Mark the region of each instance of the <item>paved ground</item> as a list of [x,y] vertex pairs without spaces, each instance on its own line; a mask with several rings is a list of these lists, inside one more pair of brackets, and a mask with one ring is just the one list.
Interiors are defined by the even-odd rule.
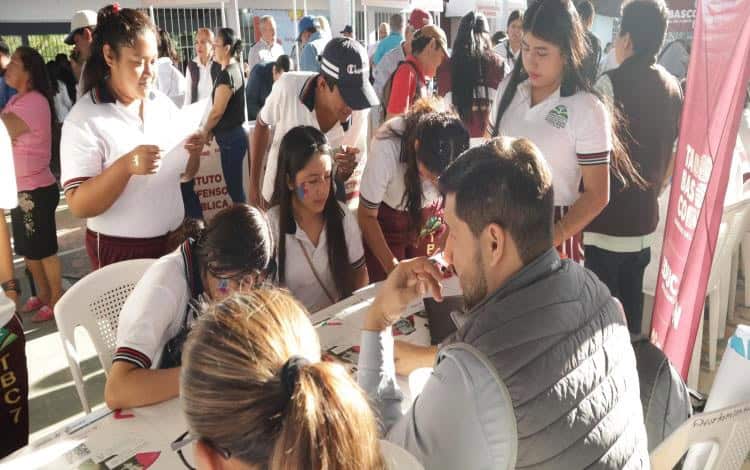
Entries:
[[[54,321],[38,325],[32,323],[29,315],[24,317],[24,325],[27,338],[27,350],[30,386],[30,413],[32,440],[65,422],[83,414],[82,409],[62,348]],[[64,287],[66,288],[90,271],[89,262],[83,247],[84,225],[70,214],[63,198],[57,213],[60,253],[63,269]],[[103,404],[104,373],[88,336],[80,328],[76,335],[76,342],[82,363],[82,368],[85,375],[86,392],[89,403],[93,408]],[[699,391],[708,394],[715,375],[707,370],[707,350],[708,328],[704,328],[703,362],[700,376]],[[726,338],[730,337],[738,321],[750,325],[750,308],[737,305],[735,321],[728,325]],[[17,275],[23,282],[24,298],[28,295],[29,289],[23,271],[22,260],[16,260]],[[744,300],[741,280],[736,302]],[[719,361],[727,342],[725,338],[719,345]],[[743,469],[750,470],[750,463],[746,463]]]

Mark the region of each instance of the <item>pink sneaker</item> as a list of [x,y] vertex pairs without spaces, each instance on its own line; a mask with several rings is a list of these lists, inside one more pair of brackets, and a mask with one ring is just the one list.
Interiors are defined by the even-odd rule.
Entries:
[[54,314],[53,309],[46,305],[43,305],[39,310],[32,318],[32,323],[40,323],[48,321],[54,319]]
[[29,297],[22,308],[22,313],[30,313],[39,309],[44,306],[44,305],[38,297],[34,296]]

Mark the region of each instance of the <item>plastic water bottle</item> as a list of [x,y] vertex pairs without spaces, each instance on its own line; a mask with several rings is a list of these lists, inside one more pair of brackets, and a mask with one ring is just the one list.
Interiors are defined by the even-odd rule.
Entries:
[[729,340],[728,347],[735,351],[739,355],[745,359],[750,360],[750,325],[738,325],[738,326],[734,334]]

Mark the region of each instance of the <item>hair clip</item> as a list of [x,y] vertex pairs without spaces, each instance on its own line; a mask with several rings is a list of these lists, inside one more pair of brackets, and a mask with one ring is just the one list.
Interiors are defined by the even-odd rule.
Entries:
[[121,8],[119,3],[117,2],[116,2],[112,4],[112,9],[114,13],[119,13]]

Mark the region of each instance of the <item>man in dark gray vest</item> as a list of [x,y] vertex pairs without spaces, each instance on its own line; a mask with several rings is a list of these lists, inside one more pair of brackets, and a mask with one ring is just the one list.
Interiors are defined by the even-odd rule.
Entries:
[[646,433],[643,421],[635,359],[622,309],[602,282],[576,263],[560,259],[553,247],[553,192],[550,172],[537,148],[527,139],[498,138],[464,153],[440,176],[440,186],[446,197],[445,218],[450,230],[444,255],[459,277],[468,313],[456,317],[458,330],[440,345],[431,376],[409,410],[402,414],[402,395],[396,383],[391,325],[399,319],[406,305],[428,292],[441,301],[441,270],[430,260],[420,258],[401,262],[384,283],[365,317],[361,340],[358,379],[379,414],[385,438],[407,449],[429,469],[636,469],[649,468]]

